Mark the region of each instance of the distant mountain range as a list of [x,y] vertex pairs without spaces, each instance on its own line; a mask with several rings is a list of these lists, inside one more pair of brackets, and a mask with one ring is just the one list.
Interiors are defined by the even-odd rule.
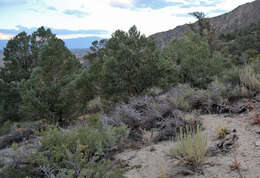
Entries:
[[[260,19],[260,0],[256,0],[250,3],[247,3],[238,7],[232,11],[216,17],[210,18],[209,19],[212,24],[215,25],[216,29],[216,34],[219,35],[222,33],[226,33],[231,32],[235,30],[241,29],[246,27],[253,23],[257,23]],[[151,35],[154,39],[155,40],[158,47],[161,48],[168,44],[171,41],[180,37],[183,37],[190,29],[189,24],[184,24],[186,25],[177,26],[176,28],[163,32],[161,32]]]
[[[71,49],[82,49],[89,48],[91,45],[93,41],[97,40],[101,40],[102,38],[94,36],[90,36],[90,37],[77,38],[67,39],[63,39],[63,40],[68,48]],[[0,40],[0,50],[2,50],[6,45],[8,41],[9,40]]]
[[103,38],[92,36],[94,37],[75,38],[69,39],[63,39],[63,40],[65,43],[67,47],[67,48],[72,49],[83,49],[91,47],[93,41],[98,40],[104,39]]

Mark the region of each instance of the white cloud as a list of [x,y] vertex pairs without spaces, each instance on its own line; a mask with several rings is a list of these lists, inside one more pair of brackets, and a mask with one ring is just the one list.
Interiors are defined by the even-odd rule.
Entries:
[[7,34],[1,33],[0,34],[0,40],[7,40],[11,39],[14,35]]
[[125,8],[132,8],[133,6],[133,1],[131,0],[111,0],[110,5],[114,7]]

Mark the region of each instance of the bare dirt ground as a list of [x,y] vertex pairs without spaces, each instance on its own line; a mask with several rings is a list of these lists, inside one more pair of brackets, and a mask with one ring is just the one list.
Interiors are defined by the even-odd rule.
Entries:
[[[203,123],[204,132],[208,137],[208,148],[217,144],[217,129],[223,127],[227,127],[230,131],[235,129],[235,133],[238,137],[236,144],[235,150],[225,154],[218,154],[214,156],[207,156],[205,163],[202,167],[203,174],[194,174],[186,176],[182,174],[176,174],[180,169],[180,162],[177,160],[169,156],[170,149],[173,149],[176,143],[171,141],[163,142],[137,150],[126,151],[116,156],[117,159],[126,160],[130,166],[135,167],[126,173],[125,176],[129,178],[149,178],[170,177],[179,178],[183,177],[200,178],[260,178],[260,143],[258,147],[256,142],[260,140],[260,125],[251,125],[251,118],[254,113],[252,111],[251,113],[231,116],[219,115],[203,115],[201,116]],[[240,165],[240,173],[236,170],[231,170],[230,166],[234,161],[235,156]],[[154,147],[153,151],[150,150]],[[186,171],[186,174],[190,173]]]

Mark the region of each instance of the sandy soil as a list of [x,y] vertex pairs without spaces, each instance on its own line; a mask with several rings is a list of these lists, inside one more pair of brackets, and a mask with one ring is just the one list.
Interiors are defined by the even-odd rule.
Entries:
[[[256,142],[260,139],[260,126],[255,126],[251,125],[250,118],[252,117],[252,113],[249,114],[229,116],[221,115],[202,115],[201,117],[203,121],[204,132],[208,135],[208,147],[215,145],[217,142],[217,128],[222,127],[226,127],[230,130],[235,129],[239,138],[236,145],[236,157],[241,166],[240,174],[236,171],[231,171],[230,166],[234,160],[234,151],[226,154],[219,154],[213,157],[207,157],[203,166],[204,175],[188,175],[186,177],[197,178],[241,178],[241,176],[247,178],[260,178],[260,146],[256,146]],[[130,166],[134,166],[137,167],[127,172],[125,176],[129,178],[158,178],[163,176],[168,177],[180,178],[186,176],[182,175],[176,175],[176,171],[180,170],[180,162],[177,160],[169,156],[169,151],[175,147],[175,143],[171,141],[167,141],[152,146],[155,150],[151,152],[151,146],[146,147],[139,150],[133,150],[124,152],[116,156],[117,159],[125,160],[128,161]]]

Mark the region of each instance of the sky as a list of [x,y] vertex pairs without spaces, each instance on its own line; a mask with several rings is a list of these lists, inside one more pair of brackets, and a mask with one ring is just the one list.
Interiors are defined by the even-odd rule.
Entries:
[[159,32],[168,30],[182,24],[194,22],[196,20],[187,13],[198,11],[203,12],[209,17],[217,16],[232,10],[242,4],[253,1],[254,0],[0,0],[0,40],[9,39],[19,32],[24,31],[31,33],[41,26],[51,28],[54,33],[59,37],[63,39],[68,39],[82,37],[96,36],[104,38],[108,38],[114,31],[118,29],[127,31],[131,26],[136,25],[138,29],[147,36]]

